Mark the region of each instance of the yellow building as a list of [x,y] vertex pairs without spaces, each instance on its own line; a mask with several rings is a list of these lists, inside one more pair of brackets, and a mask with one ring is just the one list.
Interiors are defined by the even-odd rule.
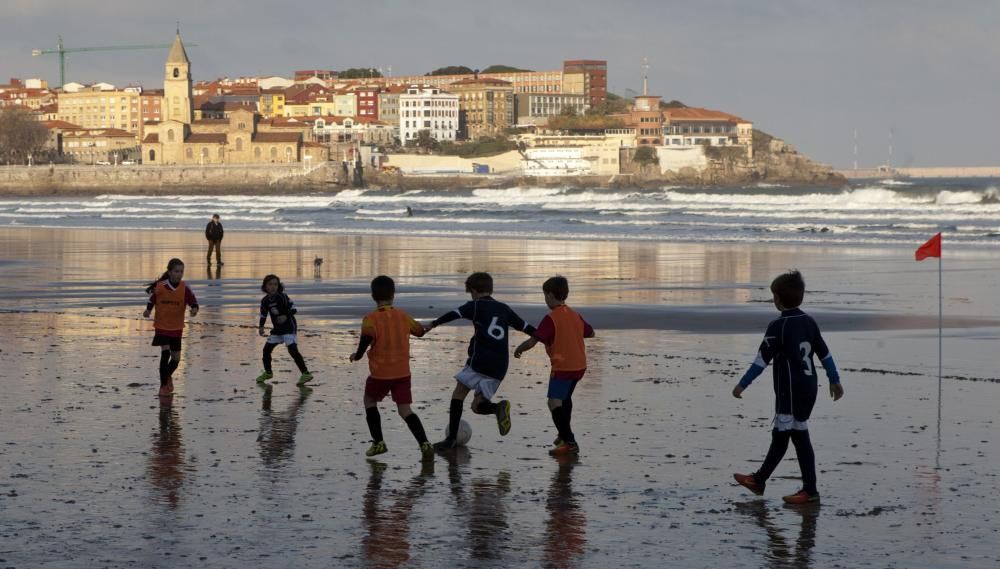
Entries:
[[259,107],[261,114],[264,118],[282,117],[285,116],[285,93],[284,89],[265,89],[261,91],[260,98]]
[[497,79],[480,77],[457,81],[448,86],[446,90],[459,96],[459,137],[472,140],[478,139],[484,136],[495,136],[503,133],[504,129],[512,127],[515,123],[514,106],[514,86],[509,82]]
[[143,116],[141,102],[141,88],[127,88],[123,90],[102,90],[96,86],[77,92],[64,92],[58,94],[58,110],[57,119],[79,125],[87,129],[118,129],[138,135],[142,128]]

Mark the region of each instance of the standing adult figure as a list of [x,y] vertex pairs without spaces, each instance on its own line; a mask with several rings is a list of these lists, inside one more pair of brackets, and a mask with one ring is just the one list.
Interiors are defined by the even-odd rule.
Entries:
[[225,264],[221,261],[221,244],[224,234],[224,229],[218,214],[214,214],[211,220],[207,225],[205,231],[205,236],[209,243],[207,255],[207,260],[210,265],[211,257],[214,249],[217,265],[221,266]]

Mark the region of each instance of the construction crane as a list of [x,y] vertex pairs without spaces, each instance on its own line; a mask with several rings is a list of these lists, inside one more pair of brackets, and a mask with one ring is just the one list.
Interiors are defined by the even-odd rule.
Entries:
[[[66,60],[66,54],[76,52],[111,51],[137,50],[144,49],[167,49],[171,47],[171,44],[151,44],[95,47],[73,48],[65,48],[60,35],[56,49],[32,49],[32,56],[38,56],[50,54],[59,54],[60,76],[60,88],[65,84]],[[197,44],[189,44],[189,46],[194,46]]]

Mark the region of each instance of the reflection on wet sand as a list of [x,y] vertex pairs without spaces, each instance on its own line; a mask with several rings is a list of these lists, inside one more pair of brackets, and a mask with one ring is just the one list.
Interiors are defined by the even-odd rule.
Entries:
[[[426,493],[428,480],[434,475],[434,463],[424,463],[419,473],[400,491],[395,489],[385,490],[383,486],[384,473],[388,465],[370,459],[371,474],[363,499],[363,523],[365,534],[362,540],[362,555],[367,567],[374,569],[391,569],[404,566],[410,559],[410,517],[415,504]],[[382,503],[385,494],[395,497],[395,501],[389,506]]]
[[586,516],[572,487],[572,470],[579,461],[579,456],[567,456],[558,458],[558,467],[550,486],[546,504],[548,515],[545,533],[545,567],[553,569],[570,569],[578,566],[579,560],[583,554],[586,543]]
[[785,506],[783,511],[790,515],[800,515],[800,523],[798,536],[792,544],[786,537],[783,529],[776,524],[765,501],[759,499],[735,504],[736,511],[748,515],[765,531],[767,538],[767,552],[765,556],[766,567],[770,569],[807,569],[812,567],[812,550],[816,543],[817,523],[821,507],[817,505],[797,506]]
[[184,481],[184,473],[185,457],[178,412],[173,403],[173,396],[159,397],[159,428],[152,436],[152,449],[150,455],[148,469],[154,492],[154,501],[165,504],[171,509],[175,509],[179,502],[179,492]]
[[451,491],[457,511],[455,517],[459,524],[465,524],[468,529],[467,543],[470,558],[480,560],[500,560],[511,538],[507,520],[508,508],[506,497],[511,492],[511,476],[507,471],[501,470],[493,477],[476,477],[471,482],[470,489],[463,484],[463,473],[468,470],[471,454],[467,447],[459,447],[451,451],[440,453],[448,461],[448,475]]
[[222,278],[222,274],[223,270],[221,266],[215,266],[213,272],[213,266],[210,262],[206,267],[206,280],[217,280]]
[[282,467],[293,456],[297,427],[303,405],[313,390],[305,386],[298,387],[298,392],[285,410],[275,413],[272,409],[272,399],[273,385],[262,383],[259,387],[263,390],[262,409],[260,420],[260,428],[257,439],[261,458],[265,469],[276,469]]

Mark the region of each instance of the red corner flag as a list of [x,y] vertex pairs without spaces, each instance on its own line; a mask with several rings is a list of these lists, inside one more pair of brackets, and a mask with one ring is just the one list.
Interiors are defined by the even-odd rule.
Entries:
[[941,258],[941,233],[938,233],[917,249],[915,253],[915,257],[916,261],[921,261],[929,257]]

